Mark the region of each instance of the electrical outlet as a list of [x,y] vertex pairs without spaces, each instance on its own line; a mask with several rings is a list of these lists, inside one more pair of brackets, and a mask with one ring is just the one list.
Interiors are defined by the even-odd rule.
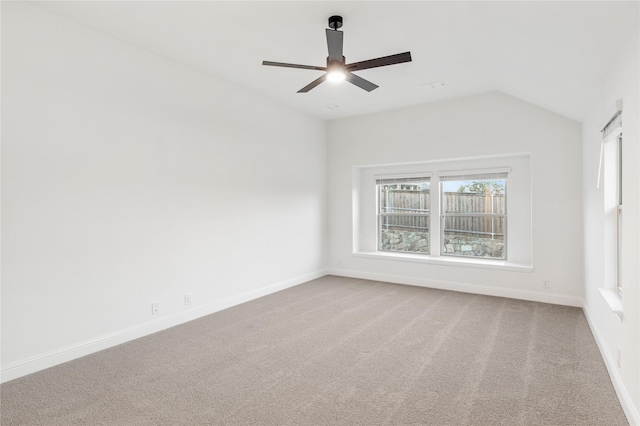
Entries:
[[159,312],[159,302],[152,302],[151,309],[151,314],[154,315],[158,314]]
[[543,288],[547,288],[547,290],[550,286],[550,280],[544,280],[543,283]]
[[618,368],[620,368],[621,364],[621,349],[619,348],[617,348],[616,361]]
[[184,305],[190,305],[191,303],[191,295],[189,294],[185,294],[184,297]]

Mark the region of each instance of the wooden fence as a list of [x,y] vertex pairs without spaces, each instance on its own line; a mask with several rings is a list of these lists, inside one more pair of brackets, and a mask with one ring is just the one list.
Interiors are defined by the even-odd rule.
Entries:
[[[496,214],[501,215],[506,214],[505,195],[501,194],[496,195],[472,193],[444,192],[442,199],[442,212],[447,216],[445,220],[445,231],[466,233],[503,235],[506,223],[504,217],[494,216],[484,216]],[[380,191],[380,200],[381,212],[392,214],[383,217],[383,228],[389,229],[410,230],[425,232],[429,230],[429,218],[425,215],[430,215],[431,197],[430,192],[424,191],[388,189]]]

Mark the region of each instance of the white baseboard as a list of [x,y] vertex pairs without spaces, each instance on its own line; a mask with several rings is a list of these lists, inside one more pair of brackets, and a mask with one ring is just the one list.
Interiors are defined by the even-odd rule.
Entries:
[[320,270],[230,297],[226,299],[202,306],[198,306],[186,311],[163,317],[92,339],[35,356],[3,366],[0,370],[0,384],[74,359],[75,359],[178,325],[263,296],[327,275],[325,270]]
[[496,287],[463,283],[450,281],[436,280],[385,274],[373,273],[335,268],[329,268],[326,273],[333,275],[403,284],[454,291],[486,295],[532,301],[576,307],[582,307],[582,298],[552,293],[513,289],[506,289],[502,287]]
[[630,425],[636,426],[640,426],[640,415],[620,376],[619,372],[612,354],[607,351],[605,342],[599,330],[596,326],[589,308],[586,304],[583,308],[587,321],[603,358],[619,400]]

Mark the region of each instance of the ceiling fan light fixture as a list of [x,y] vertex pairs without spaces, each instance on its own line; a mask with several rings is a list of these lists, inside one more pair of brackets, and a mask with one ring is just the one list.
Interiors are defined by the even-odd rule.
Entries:
[[344,68],[339,66],[337,66],[330,68],[327,72],[327,80],[333,83],[338,83],[344,81],[346,78],[346,74]]

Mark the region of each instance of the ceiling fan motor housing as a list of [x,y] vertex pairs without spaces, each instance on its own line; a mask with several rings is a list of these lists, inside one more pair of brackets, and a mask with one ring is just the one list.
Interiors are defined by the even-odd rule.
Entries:
[[336,30],[342,27],[343,23],[343,19],[341,16],[335,15],[328,18],[328,24],[331,29]]
[[344,67],[344,66],[346,63],[346,59],[343,55],[341,61],[335,60],[331,60],[328,56],[327,59],[327,68],[329,68],[337,64],[339,66]]

